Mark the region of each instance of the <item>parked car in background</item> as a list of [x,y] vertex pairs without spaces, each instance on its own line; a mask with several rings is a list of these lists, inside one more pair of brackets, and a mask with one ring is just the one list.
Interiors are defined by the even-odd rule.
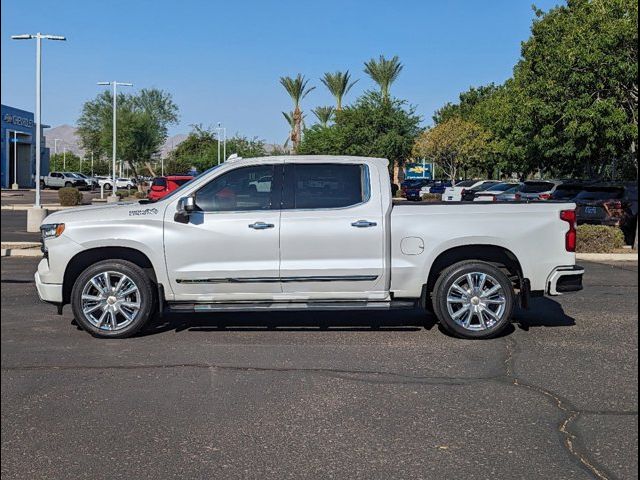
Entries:
[[445,189],[442,200],[445,201],[452,201],[454,202],[461,201],[462,192],[466,189],[470,189],[474,187],[483,183],[483,180],[463,180]]
[[151,184],[147,197],[149,200],[156,201],[162,198],[171,192],[177,189],[195,177],[188,175],[169,175],[171,176],[158,177],[154,178]]
[[94,189],[99,187],[98,180],[94,177],[89,176],[80,172],[71,172],[75,175],[80,178],[84,179],[89,189]]
[[463,189],[461,193],[461,201],[474,201],[476,193],[486,190],[495,186],[501,183],[501,182],[493,180],[488,180],[480,183],[472,188],[467,189],[467,188]]
[[[135,181],[129,178],[116,178],[116,189],[131,189],[135,187]],[[113,187],[113,177],[103,177],[98,179],[98,183],[106,190],[111,190]]]
[[517,196],[521,188],[522,184],[517,184],[517,185],[495,196],[495,202],[512,202],[517,201]]
[[579,193],[580,193],[584,190],[586,186],[594,182],[574,181],[567,181],[567,182],[557,186],[551,195],[551,200],[567,201],[571,201],[575,199]]
[[563,184],[565,182],[558,180],[531,180],[524,182],[520,190],[516,196],[516,200],[529,201],[543,201],[550,200],[557,187]]
[[40,178],[40,188],[61,188],[66,187],[87,188],[87,181],[71,172],[50,172],[49,174]]
[[493,202],[498,201],[498,196],[508,191],[513,189],[517,189],[520,185],[519,183],[507,182],[503,182],[493,185],[488,188],[477,191],[474,196],[473,201],[489,201]]
[[412,192],[415,195],[419,195],[419,192],[422,187],[429,184],[432,180],[419,178],[418,179],[412,178],[410,179],[405,179],[401,184],[401,196],[407,198],[407,190],[411,189],[412,191],[417,188],[417,192]]
[[431,185],[422,188],[422,193],[438,194],[442,195],[448,187],[452,187],[452,183],[450,181],[440,180],[434,180]]
[[606,183],[601,183],[588,186],[576,196],[575,201],[577,208],[577,220],[578,224],[586,224],[605,225],[619,227],[623,228],[633,221],[634,216],[631,202],[625,196],[625,186]]

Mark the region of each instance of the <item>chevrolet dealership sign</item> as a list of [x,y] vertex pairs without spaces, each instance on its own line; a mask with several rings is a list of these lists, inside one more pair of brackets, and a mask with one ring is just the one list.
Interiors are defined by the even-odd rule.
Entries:
[[3,117],[3,121],[10,124],[32,128],[34,124],[33,120],[29,118],[12,115],[7,113]]

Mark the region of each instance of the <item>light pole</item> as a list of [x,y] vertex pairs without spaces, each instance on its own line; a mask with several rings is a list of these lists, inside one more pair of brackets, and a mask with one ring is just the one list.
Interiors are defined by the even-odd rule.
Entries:
[[43,210],[41,206],[40,183],[41,157],[41,79],[41,43],[42,39],[61,41],[67,40],[64,36],[42,34],[39,32],[35,34],[12,35],[11,39],[18,40],[36,39],[36,105],[35,112],[36,134],[35,196],[35,203],[33,209],[28,210],[27,221],[27,231],[31,232],[35,232],[39,231],[39,227],[47,212]]
[[66,171],[66,145],[63,145],[63,171]]
[[116,190],[116,142],[116,135],[117,129],[116,125],[117,121],[117,86],[133,86],[133,84],[124,82],[110,81],[112,82],[98,82],[97,85],[111,85],[113,90],[112,94],[113,96],[113,123],[112,168],[112,188],[111,201],[117,199]]
[[223,127],[221,122],[218,122],[218,126],[216,129],[217,133],[218,145],[218,162],[216,163],[220,164],[220,143],[222,137],[223,147],[223,154],[222,161],[224,162],[226,159],[226,127]]
[[60,141],[61,141],[61,139],[55,138],[54,141],[54,153],[56,157],[56,162],[57,160],[57,152],[58,154],[57,146],[57,142]]
[[94,175],[94,155],[92,151],[91,153],[91,176],[93,179]]

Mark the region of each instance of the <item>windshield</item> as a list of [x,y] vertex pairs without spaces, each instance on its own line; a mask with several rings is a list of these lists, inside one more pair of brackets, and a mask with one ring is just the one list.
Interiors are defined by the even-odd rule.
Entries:
[[[163,201],[171,198],[177,196],[181,195],[185,188],[190,185],[193,181],[197,179],[201,176],[206,175],[221,167],[221,166],[225,164],[219,164],[221,165],[216,165],[205,171],[199,174],[190,180],[187,181],[178,188],[161,198]],[[144,203],[154,203],[159,200],[150,200],[146,199],[139,202]]]
[[454,186],[459,187],[469,187],[474,185],[474,184],[478,182],[474,180],[467,180],[459,182]]
[[553,194],[553,199],[573,199],[583,190],[583,186],[579,185],[562,185],[557,187],[557,188]]
[[615,187],[598,187],[596,188],[591,188],[587,189],[579,194],[576,198],[578,200],[598,200],[621,199],[624,197],[624,189]]

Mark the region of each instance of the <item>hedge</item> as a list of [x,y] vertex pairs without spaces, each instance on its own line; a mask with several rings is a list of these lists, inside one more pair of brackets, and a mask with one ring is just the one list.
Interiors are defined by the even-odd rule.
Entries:
[[624,247],[625,243],[625,239],[622,231],[616,227],[597,225],[581,225],[577,227],[577,244],[576,251],[580,253],[611,253]]
[[58,192],[59,201],[62,206],[76,206],[82,203],[83,199],[83,195],[77,188],[71,187],[62,187]]
[[442,197],[440,194],[428,193],[421,195],[421,200],[427,202],[440,202]]

